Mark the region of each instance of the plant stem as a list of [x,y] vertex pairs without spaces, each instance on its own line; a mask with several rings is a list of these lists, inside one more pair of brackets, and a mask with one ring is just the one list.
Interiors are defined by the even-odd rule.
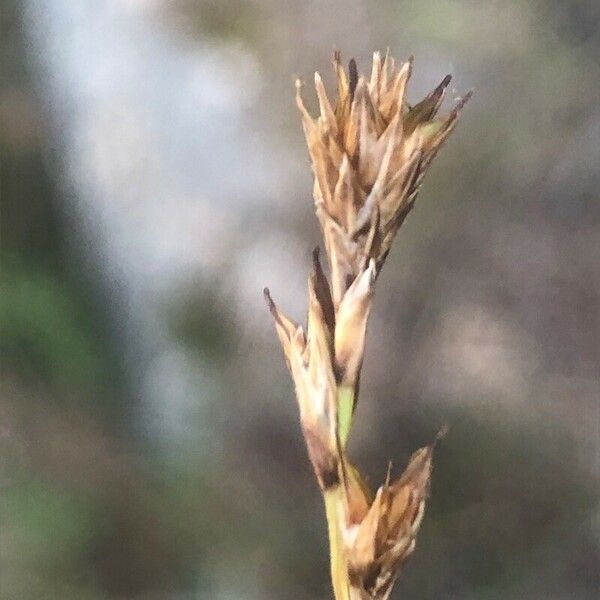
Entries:
[[[344,516],[338,513],[343,506],[344,495],[342,485],[338,485],[324,491],[324,497],[329,536],[331,576],[335,600],[350,600],[350,586],[346,561],[344,554],[343,542],[341,538],[340,523]],[[340,386],[337,392],[338,418],[338,442],[341,451],[345,448],[350,431],[355,398],[353,386]]]
[[355,400],[355,391],[353,386],[342,386],[338,388],[337,394],[338,414],[338,427],[340,442],[343,450],[346,446],[351,427],[353,413]]
[[331,577],[335,600],[350,600],[350,588],[346,563],[344,555],[343,546],[339,524],[339,517],[338,510],[341,505],[341,499],[342,487],[339,485],[324,492],[324,497],[328,527],[330,550],[330,557]]

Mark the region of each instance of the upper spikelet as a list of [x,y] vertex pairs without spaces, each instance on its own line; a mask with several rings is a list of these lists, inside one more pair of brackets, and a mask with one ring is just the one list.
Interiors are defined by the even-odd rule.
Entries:
[[406,99],[406,90],[412,69],[412,59],[398,66],[388,53],[383,57],[375,52],[370,78],[358,74],[355,61],[351,59],[347,73],[342,66],[339,53],[334,54],[334,67],[337,79],[337,99],[331,104],[319,73],[315,73],[315,85],[320,111],[319,118],[313,118],[306,108],[301,95],[302,84],[298,81],[296,100],[302,115],[303,125],[315,179],[313,192],[317,214],[322,227],[331,270],[333,301],[337,307],[345,292],[372,258],[378,271],[385,260],[396,232],[412,207],[427,168],[442,144],[456,125],[459,111],[471,95],[466,94],[449,113],[439,117],[438,113],[451,77],[447,75],[439,85],[418,104],[410,106]]

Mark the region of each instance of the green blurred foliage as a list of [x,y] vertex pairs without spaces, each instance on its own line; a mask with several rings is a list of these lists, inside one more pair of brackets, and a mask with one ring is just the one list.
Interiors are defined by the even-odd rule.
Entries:
[[59,389],[70,388],[89,391],[99,384],[101,379],[100,366],[95,345],[77,319],[77,312],[80,307],[60,280],[47,273],[39,273],[34,269],[5,259],[0,275],[3,291],[0,301],[0,352],[3,358],[4,367],[30,381],[39,380]]

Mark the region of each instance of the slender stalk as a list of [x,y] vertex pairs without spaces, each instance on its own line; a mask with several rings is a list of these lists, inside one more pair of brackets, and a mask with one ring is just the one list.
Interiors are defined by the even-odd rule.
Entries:
[[337,391],[338,407],[338,420],[339,434],[342,450],[346,447],[347,442],[351,427],[353,413],[355,400],[355,391],[353,386],[340,386]]
[[[335,600],[350,600],[350,583],[348,577],[347,562],[345,557],[342,536],[340,525],[344,516],[338,513],[344,502],[344,491],[341,484],[324,491],[324,497],[329,536],[331,576]],[[343,449],[346,445],[351,426],[355,396],[354,386],[340,386],[337,390],[338,420],[338,445]],[[344,468],[342,463],[339,468]]]
[[328,531],[330,548],[330,557],[331,577],[335,600],[350,600],[350,586],[348,578],[348,574],[339,525],[341,516],[338,513],[342,491],[342,487],[339,485],[324,492],[324,497],[328,527]]

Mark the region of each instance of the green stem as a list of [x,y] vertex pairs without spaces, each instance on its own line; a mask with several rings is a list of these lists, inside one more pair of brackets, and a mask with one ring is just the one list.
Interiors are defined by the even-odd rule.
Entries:
[[[329,536],[331,576],[335,600],[350,600],[350,587],[340,524],[344,516],[338,512],[343,509],[344,497],[344,489],[342,485],[337,485],[324,491],[324,497]],[[343,386],[338,388],[337,396],[338,406],[338,442],[341,459],[347,442],[351,426],[354,404],[354,386]],[[340,464],[342,470],[344,465]]]
[[342,448],[345,449],[350,431],[351,427],[355,400],[354,387],[352,386],[342,386],[338,388],[338,418],[339,436]]
[[324,491],[324,497],[328,527],[330,550],[330,555],[331,577],[335,600],[350,600],[350,588],[346,561],[344,556],[343,543],[339,526],[340,520],[340,516],[338,512],[341,502],[342,487],[339,485]]

